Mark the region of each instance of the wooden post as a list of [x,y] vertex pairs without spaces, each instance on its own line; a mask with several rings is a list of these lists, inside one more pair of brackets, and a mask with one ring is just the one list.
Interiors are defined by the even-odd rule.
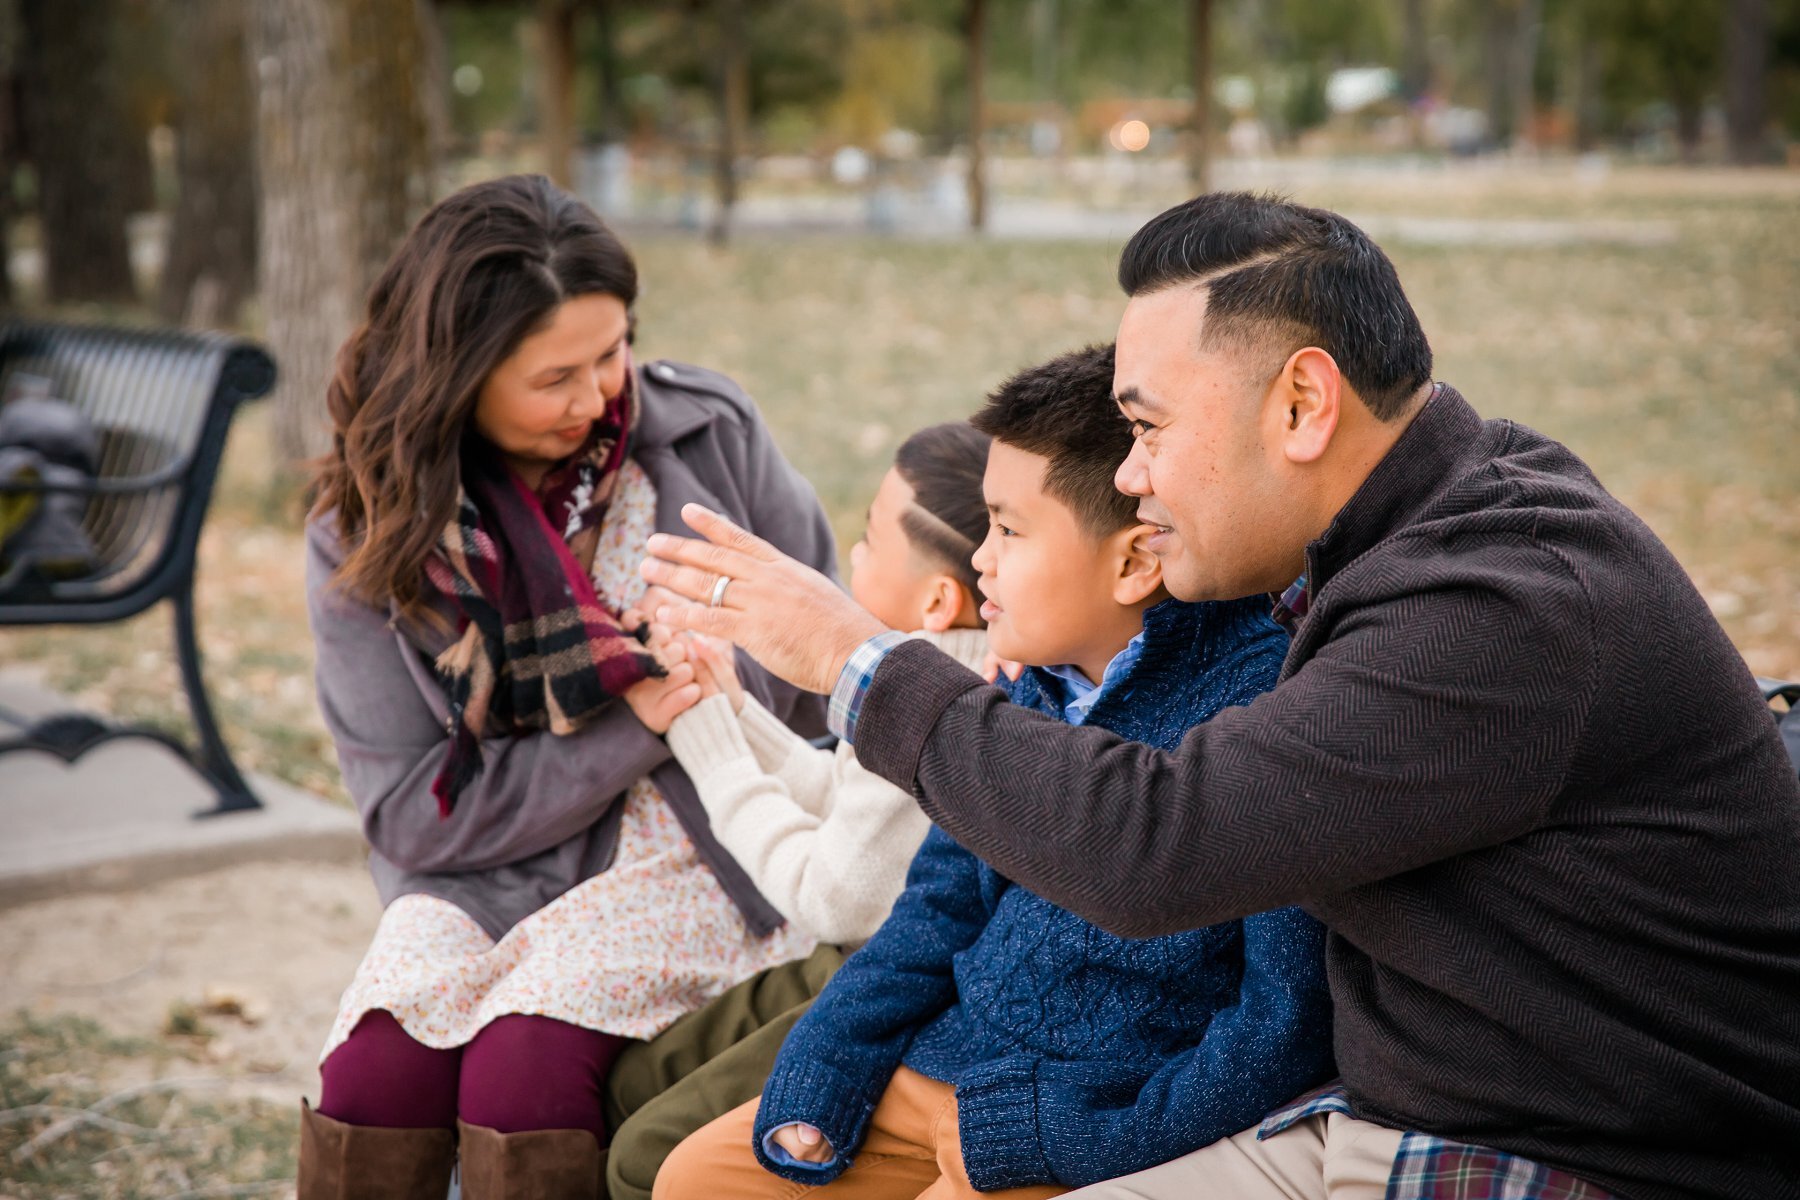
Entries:
[[1189,143],[1189,174],[1191,183],[1197,193],[1210,190],[1213,73],[1212,32],[1213,0],[1190,0],[1191,65],[1193,98],[1192,121],[1193,128]]
[[545,158],[546,173],[559,187],[570,188],[573,180],[572,159],[574,146],[573,85],[575,67],[574,6],[567,0],[539,0],[539,31],[541,47],[541,61],[539,73],[540,132]]
[[973,231],[984,232],[987,222],[987,203],[984,154],[985,114],[986,0],[967,0],[967,78],[969,109],[969,144],[968,191],[970,226]]

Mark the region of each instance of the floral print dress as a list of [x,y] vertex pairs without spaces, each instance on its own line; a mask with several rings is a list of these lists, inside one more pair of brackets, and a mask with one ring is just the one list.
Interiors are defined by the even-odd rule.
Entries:
[[[600,1032],[646,1040],[745,978],[811,952],[814,940],[789,923],[763,939],[754,936],[653,785],[643,778],[626,793],[614,863],[607,871],[578,885],[512,928],[496,944],[469,915],[446,900],[421,894],[403,895],[387,907],[369,950],[345,993],[320,1061],[345,1041],[363,1015],[377,1008],[391,1013],[414,1039],[435,1049],[466,1045],[487,1023],[507,1014],[542,1015]],[[601,529],[593,576],[602,593],[623,609],[641,601],[645,586],[636,572],[654,523],[656,492],[646,473],[628,458]]]

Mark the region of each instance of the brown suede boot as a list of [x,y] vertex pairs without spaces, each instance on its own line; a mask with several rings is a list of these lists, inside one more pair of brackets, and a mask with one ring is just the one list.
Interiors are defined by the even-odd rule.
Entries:
[[600,1200],[604,1195],[604,1169],[607,1152],[587,1130],[546,1130],[509,1134],[459,1121],[460,1186],[463,1200]]
[[297,1200],[446,1200],[455,1156],[454,1136],[448,1129],[401,1129],[348,1125],[315,1112],[302,1100]]

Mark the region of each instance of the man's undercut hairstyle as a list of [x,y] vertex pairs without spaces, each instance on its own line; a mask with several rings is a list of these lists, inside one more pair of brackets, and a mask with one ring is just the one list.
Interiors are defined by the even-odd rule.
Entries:
[[978,595],[979,577],[972,564],[973,555],[987,535],[989,520],[981,490],[991,438],[963,420],[926,427],[912,434],[896,451],[895,470],[913,491],[913,502],[900,514],[899,522],[911,545],[957,579],[973,598]]
[[1432,352],[1390,260],[1360,228],[1336,213],[1296,204],[1278,197],[1239,192],[1210,192],[1167,210],[1140,227],[1122,252],[1117,281],[1132,298],[1188,283],[1201,285],[1208,301],[1200,339],[1203,350],[1227,346],[1272,355],[1271,370],[1295,351],[1310,344],[1326,351],[1370,411],[1384,422],[1404,414],[1409,399],[1431,380]]
[[1137,501],[1114,487],[1115,472],[1131,450],[1131,432],[1113,400],[1114,346],[1108,343],[1074,351],[1013,375],[990,394],[987,404],[970,422],[995,440],[1047,459],[1044,488],[1049,495],[1068,506],[1088,532],[1100,539],[1136,523]]

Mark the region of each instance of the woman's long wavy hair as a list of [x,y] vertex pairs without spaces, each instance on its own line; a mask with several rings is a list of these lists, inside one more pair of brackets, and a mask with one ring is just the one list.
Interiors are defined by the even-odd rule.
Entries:
[[493,370],[568,299],[597,293],[615,296],[630,310],[637,296],[637,268],[628,250],[591,209],[541,176],[512,176],[471,185],[439,203],[415,225],[371,289],[365,320],[340,349],[327,399],[335,437],[316,478],[315,519],[332,512],[347,553],[335,580],[352,595],[370,604],[394,603],[401,618],[433,622],[427,606],[425,563],[456,510],[464,443],[476,437],[472,417],[482,386]]

